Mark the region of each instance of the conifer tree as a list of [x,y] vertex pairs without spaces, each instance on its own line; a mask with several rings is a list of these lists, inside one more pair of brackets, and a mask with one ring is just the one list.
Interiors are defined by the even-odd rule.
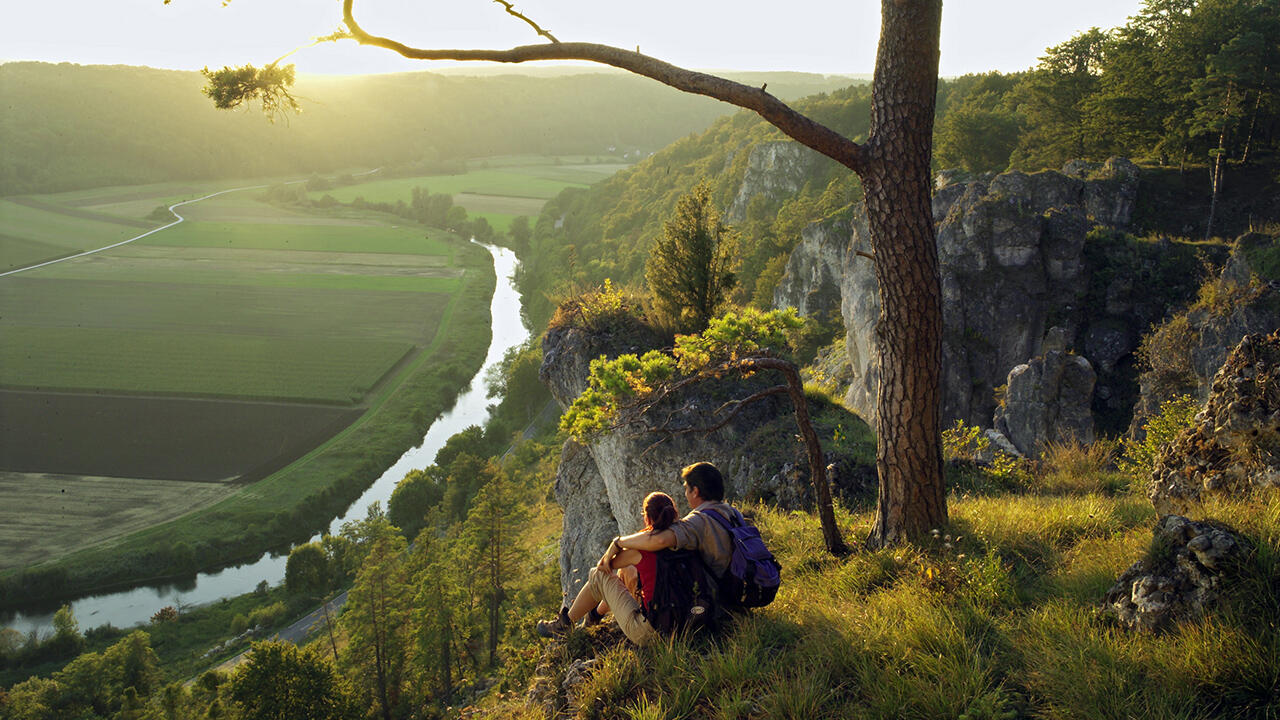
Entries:
[[737,252],[737,233],[721,223],[720,216],[711,199],[709,184],[704,181],[676,203],[675,216],[664,224],[664,232],[651,249],[645,274],[655,307],[659,313],[684,332],[700,332],[723,309],[736,282],[732,268]]

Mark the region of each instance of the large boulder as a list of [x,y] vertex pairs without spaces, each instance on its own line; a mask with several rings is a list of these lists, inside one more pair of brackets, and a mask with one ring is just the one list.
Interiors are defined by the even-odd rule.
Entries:
[[1246,335],[1231,353],[1213,379],[1210,395],[1204,409],[1197,415],[1193,426],[1182,433],[1157,455],[1147,494],[1158,511],[1164,513],[1195,514],[1204,493],[1240,494],[1254,488],[1280,486],[1280,330],[1267,335]]
[[1192,521],[1177,515],[1162,516],[1155,529],[1152,552],[1125,571],[1105,595],[1102,605],[1104,610],[1132,629],[1150,631],[1166,629],[1176,622],[1200,617],[1214,605],[1248,551],[1248,546],[1243,538],[1225,527]]
[[995,428],[1012,442],[1022,455],[1036,458],[1048,443],[1072,443],[1086,445],[1094,441],[1095,429],[1090,407],[1096,376],[1088,360],[1083,357],[1059,351],[1051,351],[1013,368],[1008,374],[1004,404],[998,407],[994,416]]
[[[944,307],[942,412],[945,421],[960,419],[975,425],[987,425],[995,408],[994,389],[1005,382],[1009,368],[1043,352],[1047,332],[1072,317],[1083,296],[1085,266],[1083,251],[1087,232],[1097,224],[1127,224],[1137,190],[1137,174],[1128,161],[1116,159],[1079,177],[1051,171],[1030,174],[1015,172],[963,182],[940,183],[933,200]],[[873,423],[879,377],[876,324],[879,316],[879,294],[872,261],[866,257],[871,251],[864,209],[855,205],[850,219],[852,236],[841,263],[841,307],[846,330],[846,347],[855,378],[846,395],[846,404]],[[1099,337],[1094,344],[1110,353],[1117,339]],[[1062,329],[1074,341],[1078,327],[1068,325]]]

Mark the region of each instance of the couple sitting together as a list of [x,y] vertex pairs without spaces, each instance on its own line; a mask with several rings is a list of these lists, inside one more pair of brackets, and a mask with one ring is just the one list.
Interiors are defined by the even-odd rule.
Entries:
[[[727,527],[729,523],[742,523],[741,515],[724,501],[724,480],[718,469],[710,463],[700,461],[681,470],[685,497],[692,512],[678,520],[675,504],[669,495],[659,492],[650,493],[643,502],[644,528],[635,534],[615,538],[570,606],[562,607],[556,619],[537,623],[537,632],[546,638],[562,635],[585,616],[590,624],[599,622],[611,609],[620,628],[628,639],[642,647],[659,639],[659,628],[654,628],[653,605],[658,584],[658,552],[670,549],[695,551],[715,579],[725,578],[733,558],[734,540]],[[706,612],[707,608],[696,605],[689,610],[694,613]]]

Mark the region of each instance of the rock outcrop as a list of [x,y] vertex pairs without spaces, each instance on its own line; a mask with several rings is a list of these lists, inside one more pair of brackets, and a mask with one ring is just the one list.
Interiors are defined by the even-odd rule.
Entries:
[[1052,350],[1012,369],[1008,374],[1004,404],[998,407],[994,416],[995,429],[1009,439],[1023,456],[1037,457],[1047,443],[1072,443],[1087,445],[1094,441],[1094,423],[1090,406],[1097,374],[1085,357]]
[[773,305],[778,308],[795,307],[801,316],[835,319],[841,315],[841,300],[842,266],[852,237],[852,225],[847,219],[833,218],[808,224],[801,232],[801,241],[790,257],[783,277],[775,291]]
[[[1088,179],[1052,171],[1030,174],[1011,172],[991,178],[945,184],[937,190],[933,201],[943,293],[944,317],[943,362],[943,419],[962,419],[974,425],[987,425],[995,408],[993,388],[1003,384],[1010,368],[1042,353],[1045,334],[1063,318],[1070,318],[1081,297],[1085,266],[1082,252],[1087,232],[1096,224],[1126,225],[1137,193],[1137,170],[1130,161],[1114,158],[1101,167],[1072,167],[1077,172],[1089,171]],[[871,261],[857,252],[871,252],[864,211],[856,206],[849,221],[850,239],[840,263],[842,313],[846,329],[846,348],[856,377],[846,396],[846,404],[872,423],[878,379],[875,324],[879,315],[878,287]],[[813,246],[802,246],[791,266],[803,271],[812,264]],[[803,292],[792,289],[780,301],[787,302]],[[1078,328],[1067,327],[1066,331],[1073,340]],[[825,277],[822,273],[807,271],[810,276]]]
[[570,440],[563,447],[554,485],[555,499],[563,510],[565,520],[560,542],[560,566],[562,570],[562,588],[569,598],[575,597],[591,568],[597,564],[603,551],[612,537],[619,534],[620,528],[611,508],[605,483],[586,446]]
[[1154,543],[1148,557],[1137,562],[1125,571],[1105,595],[1102,608],[1132,629],[1150,631],[1165,629],[1175,622],[1198,618],[1214,605],[1247,550],[1246,542],[1237,534],[1223,527],[1192,521],[1176,514],[1161,517],[1154,531]]
[[[1130,432],[1135,435],[1142,424],[1165,402],[1181,394],[1190,394],[1202,401],[1208,400],[1215,375],[1232,350],[1246,335],[1271,332],[1280,326],[1280,288],[1257,276],[1248,259],[1250,249],[1261,247],[1275,248],[1280,239],[1258,233],[1251,233],[1239,238],[1219,277],[1216,291],[1224,297],[1216,302],[1197,304],[1185,314],[1185,326],[1176,338],[1170,339],[1168,351],[1185,353],[1186,376],[1171,381],[1166,374],[1150,371],[1140,377],[1140,398],[1136,407]],[[1170,327],[1166,325],[1155,332],[1171,332]]]
[[730,224],[742,222],[746,217],[747,208],[751,200],[758,195],[773,201],[779,201],[795,194],[808,182],[814,169],[826,159],[815,151],[793,141],[773,141],[756,144],[751,149],[746,170],[738,192],[725,215],[725,221]]
[[1194,425],[1180,435],[1157,455],[1147,495],[1160,513],[1194,514],[1204,493],[1239,493],[1255,487],[1280,487],[1280,330],[1267,335],[1246,335],[1231,353],[1214,378],[1205,408],[1196,416]]
[[[642,526],[641,505],[646,494],[659,490],[673,496],[681,513],[687,512],[679,472],[685,466],[700,459],[715,463],[724,474],[728,499],[761,498],[784,507],[802,507],[811,502],[803,449],[797,440],[794,417],[789,401],[776,395],[745,405],[731,421],[713,432],[703,431],[723,418],[714,414],[728,399],[741,398],[778,381],[759,375],[749,380],[722,379],[693,386],[641,416],[621,418],[617,429],[583,446],[570,441],[565,446],[556,480],[556,497],[565,512],[560,555],[563,588],[566,594],[574,593],[613,535],[634,532]],[[598,356],[641,353],[660,344],[640,326],[591,331],[571,324],[550,329],[543,341],[544,360],[540,373],[558,403],[565,408],[586,388],[590,361]],[[854,482],[862,478],[843,467],[840,472]]]

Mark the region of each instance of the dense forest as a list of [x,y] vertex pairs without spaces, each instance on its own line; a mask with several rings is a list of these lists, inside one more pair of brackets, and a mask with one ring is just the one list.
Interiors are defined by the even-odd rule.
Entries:
[[[513,74],[473,77],[421,72],[362,77],[300,76],[295,89],[304,112],[269,125],[257,111],[232,113],[217,111],[199,91],[206,81],[199,73],[119,66],[87,66],[24,62],[0,64],[0,91],[8,108],[0,116],[0,137],[5,137],[5,151],[0,154],[0,195],[52,192],[115,184],[138,184],[174,180],[240,178],[413,164],[423,171],[463,159],[508,154],[581,154],[635,158],[650,153],[725,113],[725,106],[710,99],[670,92],[651,81],[624,74],[582,70],[578,74],[535,77]],[[793,73],[753,73],[743,80],[772,83],[782,98],[849,85],[851,78]]]

